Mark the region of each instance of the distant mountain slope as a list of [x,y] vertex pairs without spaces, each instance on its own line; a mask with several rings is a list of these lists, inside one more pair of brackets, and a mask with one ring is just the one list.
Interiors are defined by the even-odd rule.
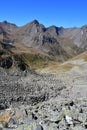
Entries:
[[15,39],[15,32],[18,27],[14,24],[10,23],[6,21],[2,21],[4,22],[0,22],[0,40],[4,42],[5,43],[14,43]]
[[22,53],[22,52],[29,51],[29,53],[31,49],[33,49],[32,53],[36,54],[36,51],[34,53],[34,50],[37,50],[37,52],[42,53],[44,54],[42,55],[47,55],[52,59],[56,61],[63,62],[68,59],[73,57],[79,54],[80,53],[85,51],[87,47],[87,26],[84,26],[80,28],[68,28],[58,27],[54,26],[54,25],[47,28],[42,24],[41,24],[36,20],[33,21],[21,27],[19,27],[14,24],[10,23],[6,21],[2,22],[0,22],[0,41],[1,41],[6,44],[11,44],[15,46],[14,52],[18,52],[18,51]]

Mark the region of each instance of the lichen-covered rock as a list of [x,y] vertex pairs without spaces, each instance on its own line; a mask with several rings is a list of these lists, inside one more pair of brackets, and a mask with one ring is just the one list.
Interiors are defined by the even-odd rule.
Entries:
[[15,130],[44,130],[42,126],[37,123],[33,122],[28,124],[19,125],[17,129],[16,127]]
[[10,128],[14,129],[18,127],[17,120],[16,119],[10,118],[11,119],[7,122],[6,122],[5,126],[6,128]]
[[79,121],[82,123],[86,122],[87,116],[85,113],[81,114],[83,113],[79,113],[78,120]]

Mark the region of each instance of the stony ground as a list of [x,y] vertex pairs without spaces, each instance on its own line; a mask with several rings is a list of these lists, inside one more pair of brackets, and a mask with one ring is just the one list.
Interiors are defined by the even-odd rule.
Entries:
[[0,69],[0,130],[52,130],[83,130],[87,129],[87,77],[87,72],[85,68],[87,68],[86,64],[84,64],[84,70],[82,66],[76,68],[76,67],[67,72],[59,72],[55,74],[35,74],[34,72],[28,71],[28,73],[24,72],[20,72],[16,70],[12,71],[6,70]]
[[63,100],[56,98],[55,98],[33,106],[29,105],[23,105],[15,107],[11,107],[5,110],[0,112],[0,129],[5,130],[41,130],[77,130],[83,130],[87,129],[87,100],[73,100],[67,99]]

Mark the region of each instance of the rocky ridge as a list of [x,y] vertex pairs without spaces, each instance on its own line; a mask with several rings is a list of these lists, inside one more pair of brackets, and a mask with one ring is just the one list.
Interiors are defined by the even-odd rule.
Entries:
[[[70,58],[71,58],[86,50],[86,42],[87,44],[86,36],[87,34],[86,30],[86,26],[84,26],[80,28],[67,28],[59,27],[53,26],[55,25],[46,28],[43,24],[41,24],[36,20],[33,21],[21,27],[19,27],[14,24],[10,23],[6,21],[2,22],[0,22],[0,41],[1,41],[6,44],[10,44],[14,46],[15,46],[14,52],[15,50],[16,54],[18,52],[24,52],[24,50],[28,51],[32,48],[38,51],[43,52],[43,54],[47,54],[51,59],[56,61],[63,62]],[[32,52],[35,53],[35,52],[36,51]]]

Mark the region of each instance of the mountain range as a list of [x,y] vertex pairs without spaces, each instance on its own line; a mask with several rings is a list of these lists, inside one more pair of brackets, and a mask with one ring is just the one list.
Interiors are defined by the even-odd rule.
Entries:
[[[80,28],[75,27],[71,28],[58,27],[54,26],[46,27],[42,24],[37,21],[38,20],[33,20],[33,21],[23,26],[19,27],[16,25],[12,23],[10,23],[6,21],[0,22],[0,51],[1,59],[3,59],[3,57],[7,57],[7,53],[9,58],[11,55],[15,55],[19,57],[23,56],[22,57],[22,58],[28,65],[27,61],[29,62],[29,66],[32,61],[33,63],[33,65],[37,63],[37,66],[40,62],[40,66],[43,62],[45,64],[49,63],[47,61],[63,62],[76,56],[86,51],[87,49],[87,25],[83,26]],[[3,54],[4,52],[4,56],[2,56]],[[32,67],[32,64],[31,65]]]

